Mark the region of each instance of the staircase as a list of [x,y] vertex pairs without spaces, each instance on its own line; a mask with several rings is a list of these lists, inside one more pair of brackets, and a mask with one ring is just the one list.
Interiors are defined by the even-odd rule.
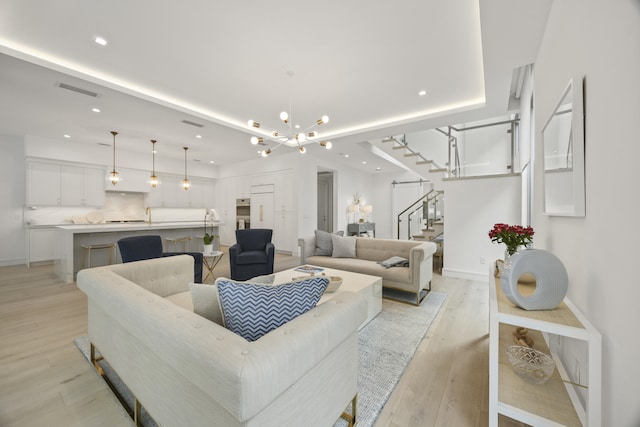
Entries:
[[372,141],[373,144],[402,163],[410,169],[426,179],[435,183],[441,182],[443,177],[447,176],[448,172],[447,168],[425,154],[418,151],[408,144],[404,135],[398,136],[390,136],[378,141]]

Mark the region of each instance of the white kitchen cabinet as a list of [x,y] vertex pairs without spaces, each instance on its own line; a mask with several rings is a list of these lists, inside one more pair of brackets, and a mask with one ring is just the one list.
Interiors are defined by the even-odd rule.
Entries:
[[275,187],[274,191],[275,195],[275,200],[274,202],[276,211],[280,210],[289,211],[293,211],[294,209],[293,193],[294,189],[293,175],[293,171],[285,171],[278,173],[275,177]]
[[145,193],[150,191],[150,186],[148,182],[150,178],[150,173],[138,170],[121,168],[117,167],[116,170],[122,180],[115,185],[114,185],[109,181],[105,179],[104,182],[104,190],[108,191],[133,192],[141,192]]
[[294,253],[297,249],[297,237],[295,234],[295,230],[297,230],[297,223],[292,212],[280,210],[275,212],[274,224],[273,241],[277,252]]
[[236,195],[235,193],[236,198],[246,198],[250,197],[251,177],[247,176],[240,176],[235,178],[236,190]]
[[[601,336],[582,314],[567,298],[555,310],[523,310],[508,301],[502,291],[499,281],[491,275],[489,281],[490,294],[489,389],[489,426],[498,426],[498,414],[503,415],[530,425],[556,425],[597,427],[601,425]],[[557,368],[552,377],[545,384],[532,384],[518,377],[514,372],[507,358],[506,348],[514,343],[512,332],[517,327],[527,327],[535,342],[534,348],[552,356]],[[586,357],[571,359],[573,376],[582,371],[575,365],[579,359],[587,360],[585,369],[588,374],[570,379],[558,351],[564,348],[565,343],[574,348],[586,347]],[[526,295],[531,294],[530,285],[519,285],[520,293]],[[571,381],[581,383],[575,386]]]
[[251,201],[250,220],[251,228],[274,229],[274,192],[268,192],[266,193],[251,193]]
[[37,206],[44,205],[55,206],[60,204],[60,182],[61,178],[60,165],[48,163],[29,161],[27,164],[27,193],[26,197],[28,206]]
[[71,165],[32,161],[27,161],[27,206],[102,206],[104,202],[104,173],[103,169]]
[[106,174],[102,169],[63,165],[61,167],[61,175],[60,198],[62,206],[94,206],[98,207],[104,205],[105,193],[103,188]]
[[216,197],[216,204],[212,207],[215,208],[221,222],[220,231],[220,244],[229,246],[235,244],[236,214],[236,178],[224,178],[216,181]]
[[44,261],[52,261],[54,257],[55,228],[51,227],[52,228],[33,228],[29,230],[29,263]]

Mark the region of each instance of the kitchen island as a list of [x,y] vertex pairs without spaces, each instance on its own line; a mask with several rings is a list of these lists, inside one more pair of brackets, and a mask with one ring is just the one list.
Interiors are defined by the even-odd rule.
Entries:
[[[54,264],[54,270],[57,276],[66,283],[73,283],[76,274],[82,267],[82,244],[97,244],[116,243],[120,238],[140,235],[160,235],[166,252],[183,250],[181,246],[176,249],[166,247],[166,238],[191,237],[191,251],[202,251],[202,238],[204,230],[202,221],[184,221],[186,222],[130,223],[114,223],[70,225],[55,226]],[[105,250],[92,253],[92,266],[108,264],[109,253]],[[212,229],[207,226],[207,230],[215,235],[219,235],[220,222],[215,222]],[[118,249],[113,263],[122,262]],[[220,242],[216,239],[216,244]]]

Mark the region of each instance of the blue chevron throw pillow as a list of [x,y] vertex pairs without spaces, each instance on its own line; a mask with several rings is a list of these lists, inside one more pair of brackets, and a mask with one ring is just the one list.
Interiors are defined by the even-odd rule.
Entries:
[[329,278],[320,276],[275,286],[263,285],[220,278],[216,282],[218,290],[220,303],[226,328],[250,341],[254,341],[266,334],[316,306],[329,283]]

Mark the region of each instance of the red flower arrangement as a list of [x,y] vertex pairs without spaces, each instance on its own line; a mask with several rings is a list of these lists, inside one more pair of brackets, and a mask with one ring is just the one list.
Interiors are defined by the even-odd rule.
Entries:
[[525,227],[518,225],[512,226],[498,222],[488,234],[492,242],[497,243],[502,243],[506,244],[509,256],[514,254],[519,246],[525,246],[532,242],[534,232],[533,228],[529,226]]

